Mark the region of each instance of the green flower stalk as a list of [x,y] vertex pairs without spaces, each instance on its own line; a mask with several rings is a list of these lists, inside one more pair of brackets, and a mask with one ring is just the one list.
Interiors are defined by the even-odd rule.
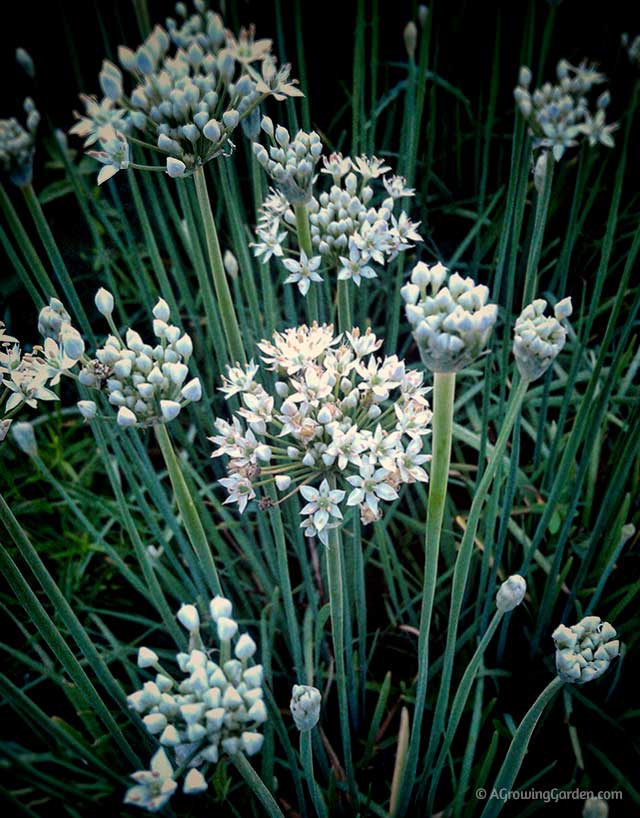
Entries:
[[309,685],[293,685],[290,706],[290,710],[296,726],[300,733],[300,753],[304,771],[318,818],[327,818],[327,808],[314,775],[312,743],[312,731],[319,721],[322,697],[318,689]]
[[[512,790],[536,725],[545,709],[565,683],[582,684],[594,680],[607,671],[611,661],[619,654],[619,642],[616,638],[616,631],[610,624],[595,616],[584,617],[578,624],[568,628],[562,625],[557,628],[552,637],[556,645],[556,665],[558,674],[539,696],[524,717],[517,729],[491,790]],[[500,799],[489,799],[480,818],[495,818],[506,802]]]
[[449,271],[440,263],[430,267],[420,261],[413,269],[410,282],[402,290],[407,316],[424,365],[434,373],[432,428],[433,432],[432,457],[425,537],[425,563],[418,646],[418,679],[411,737],[397,814],[403,815],[408,805],[417,768],[429,670],[429,639],[437,579],[440,539],[446,498],[451,451],[456,372],[470,364],[484,349],[497,318],[497,307],[488,303],[488,289]]

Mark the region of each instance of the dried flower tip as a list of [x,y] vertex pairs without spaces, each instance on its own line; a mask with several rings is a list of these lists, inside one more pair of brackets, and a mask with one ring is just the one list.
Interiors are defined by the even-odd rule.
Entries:
[[320,692],[317,688],[307,685],[294,685],[292,689],[292,696],[290,704],[290,710],[296,726],[301,732],[313,729],[319,721],[322,697]]

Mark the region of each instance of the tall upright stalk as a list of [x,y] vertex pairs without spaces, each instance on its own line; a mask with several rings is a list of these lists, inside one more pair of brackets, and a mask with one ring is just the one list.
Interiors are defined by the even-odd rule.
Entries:
[[437,580],[439,549],[446,498],[451,451],[456,373],[434,373],[432,433],[432,453],[425,539],[425,559],[418,647],[418,675],[416,697],[410,745],[403,778],[403,784],[396,814],[401,817],[406,811],[413,787],[420,748],[421,726],[424,713],[429,671],[429,637]]
[[[356,809],[358,801],[358,794],[355,783],[351,744],[349,713],[349,702],[345,656],[343,574],[342,563],[342,536],[340,526],[329,531],[329,541],[326,553],[333,645],[336,670],[336,680],[338,691],[339,717],[343,747],[345,769],[350,796],[353,801],[353,808]],[[331,482],[331,489],[335,488],[335,482]]]
[[534,219],[533,233],[528,254],[523,295],[523,307],[531,302],[537,290],[537,272],[542,249],[553,180],[554,162],[552,154],[548,151],[546,158],[544,180],[542,190],[538,192]]
[[475,492],[463,538],[456,560],[454,571],[443,668],[425,765],[428,770],[444,728],[446,708],[448,703],[458,630],[474,543],[483,507],[491,485],[499,467],[529,384],[527,380],[521,380],[516,388],[511,394],[505,417],[501,424],[499,436],[494,448],[492,457]]
[[205,531],[194,501],[184,476],[165,424],[157,424],[154,428],[156,439],[159,445],[167,468],[178,506],[187,534],[199,561],[202,572],[211,592],[215,594],[222,594],[222,589]]
[[246,363],[246,356],[237,317],[225,271],[218,237],[210,201],[207,189],[204,167],[200,166],[196,171],[193,177],[204,230],[207,250],[217,300],[229,355],[232,362]]

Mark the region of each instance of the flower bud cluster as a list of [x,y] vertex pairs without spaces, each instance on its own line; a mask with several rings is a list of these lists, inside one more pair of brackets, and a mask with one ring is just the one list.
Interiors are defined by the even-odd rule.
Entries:
[[[379,359],[375,354],[383,342],[369,331],[362,335],[357,328],[344,335],[334,335],[333,326],[316,324],[286,330],[258,344],[264,363],[277,377],[273,395],[256,380],[260,366],[256,364],[229,369],[222,388],[227,398],[238,394],[242,405],[231,421],[216,420],[213,457],[228,456],[227,476],[219,481],[228,491],[227,503],[236,502],[242,513],[258,486],[275,483],[276,490],[286,493],[283,499],[297,492],[306,503],[301,509],[302,527],[307,537],[316,536],[327,546],[330,529],[340,526],[344,507],[358,507],[363,524],[380,518],[379,502],[396,500],[401,484],[428,480],[424,465],[430,457],[422,452],[431,417],[421,372],[406,370],[404,363],[394,355]],[[272,500],[265,496],[260,507],[268,507]]]
[[567,331],[561,322],[570,316],[572,312],[571,298],[566,298],[556,304],[553,316],[545,316],[547,302],[543,299],[536,299],[525,308],[515,323],[513,351],[520,374],[525,380],[532,381],[543,375],[564,347],[566,341]]
[[557,84],[548,82],[531,92],[532,72],[525,66],[521,67],[518,85],[514,91],[516,103],[529,125],[530,131],[534,138],[533,149],[551,150],[556,161],[560,160],[567,148],[576,146],[581,136],[586,136],[591,147],[599,143],[613,148],[612,132],[617,128],[616,124],[605,124],[605,112],[610,100],[608,92],[600,94],[593,110],[587,96],[594,86],[604,81],[605,77],[597,72],[585,62],[576,67],[561,59],[557,66]]
[[[113,333],[109,335],[103,347],[96,351],[96,359],[87,363],[80,373],[79,381],[86,386],[99,389],[104,386],[109,402],[118,408],[117,423],[122,426],[145,426],[172,421],[186,404],[200,400],[202,392],[198,377],[187,381],[189,373],[188,365],[193,349],[191,338],[177,326],[169,323],[170,311],[166,302],[160,298],[153,310],[153,331],[158,343],[153,345],[146,343],[136,331],[128,328],[123,341],[110,320],[114,297],[102,288],[96,295],[96,304],[100,312],[109,318]],[[85,418],[90,419],[96,414],[96,404],[91,401],[82,401],[77,405]]]
[[587,616],[575,625],[568,627],[561,625],[551,634],[556,647],[556,667],[558,675],[565,682],[583,684],[599,677],[607,670],[612,660],[619,655],[619,642],[616,636],[616,632],[612,625],[596,616]]
[[313,729],[319,721],[322,696],[318,689],[309,685],[293,685],[290,706],[290,710],[296,726],[299,731],[304,732]]
[[9,176],[10,180],[17,186],[23,186],[31,184],[32,176],[35,135],[41,117],[30,97],[24,101],[23,107],[26,114],[26,128],[21,125],[16,118],[0,119],[0,169]]
[[322,145],[319,135],[314,131],[307,133],[300,130],[293,139],[287,129],[281,125],[274,128],[272,120],[268,117],[264,117],[261,124],[262,129],[270,139],[271,145],[268,150],[258,142],[253,142],[253,150],[256,158],[268,174],[277,184],[279,189],[289,203],[294,204],[310,202],[315,168],[322,153]]
[[[102,171],[98,182],[104,181],[120,169],[137,166],[130,161],[127,134],[132,142],[140,140],[164,155],[166,172],[173,178],[191,174],[204,163],[232,148],[231,135],[240,123],[247,124],[247,118],[258,116],[257,107],[269,95],[299,95],[294,81],[288,79],[289,66],[276,72],[270,59],[271,39],[255,40],[255,28],[243,29],[238,38],[225,28],[221,17],[197,2],[195,13],[187,18],[180,3],[179,14],[184,18],[180,25],[173,19],[167,20],[167,29],[157,25],[143,43],[135,50],[122,46],[118,50],[119,65],[134,78],[133,88],[126,92],[122,69],[105,59],[99,78],[104,98],[100,103],[93,97],[82,96],[87,112],[70,131],[87,138],[86,145],[99,141],[101,150],[89,152],[110,169]],[[270,62],[260,75],[251,64]],[[271,85],[264,80],[265,71]]]
[[488,303],[489,291],[485,285],[477,285],[470,277],[464,278],[455,272],[451,274],[440,262],[430,268],[420,261],[413,269],[410,282],[403,287],[401,293],[406,305],[406,314],[425,367],[434,372],[456,372],[466,367],[483,352],[497,319],[497,305]]
[[138,667],[156,670],[154,678],[128,697],[129,706],[141,715],[146,729],[160,742],[161,750],[153,758],[162,762],[161,780],[174,782],[149,793],[149,775],[132,774],[138,785],[128,789],[124,802],[149,808],[151,799],[159,797],[163,805],[177,788],[172,765],[166,753],[173,753],[176,765],[187,765],[189,771],[184,781],[183,791],[188,794],[207,790],[207,783],[201,770],[217,763],[222,754],[233,755],[240,752],[250,756],[260,752],[264,736],[257,731],[268,718],[262,690],[263,674],[262,665],[252,663],[257,647],[255,641],[246,633],[238,635],[238,624],[232,616],[232,602],[219,596],[211,600],[209,607],[210,623],[215,630],[218,646],[215,652],[217,661],[213,660],[214,649],[207,649],[203,643],[199,613],[195,605],[182,605],[177,616],[190,635],[190,651],[176,654],[176,662],[183,679],[179,681],[163,668],[156,653],[148,648],[141,648],[138,655]]
[[[377,158],[361,156],[354,159],[336,153],[324,159],[320,178],[329,182],[322,191],[318,177],[314,181],[307,207],[314,256],[310,259],[285,258],[283,264],[290,274],[284,283],[296,283],[304,296],[308,290],[310,281],[322,281],[317,269],[321,265],[336,269],[338,280],[352,280],[358,287],[362,280],[377,277],[376,265],[383,266],[422,239],[417,230],[419,223],[412,222],[405,211],[396,212],[397,201],[415,195],[402,176],[383,175],[391,169]],[[298,254],[290,245],[296,240],[296,217],[287,193],[282,188],[279,192],[272,191],[266,198],[260,210],[256,232],[258,240],[253,246],[255,255],[265,261],[274,256],[283,258],[286,253]]]

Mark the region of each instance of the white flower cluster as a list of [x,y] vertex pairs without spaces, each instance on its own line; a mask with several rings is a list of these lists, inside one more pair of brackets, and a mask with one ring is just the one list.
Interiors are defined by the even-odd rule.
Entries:
[[413,269],[410,282],[403,286],[401,293],[406,305],[406,315],[425,366],[433,372],[456,372],[468,366],[484,349],[497,319],[497,305],[488,303],[489,291],[485,285],[478,285],[469,277],[464,278],[456,273],[450,273],[440,262],[431,267],[420,261]]
[[595,111],[591,109],[587,96],[595,85],[605,82],[605,77],[597,72],[585,62],[576,67],[562,59],[557,65],[557,81],[555,85],[548,82],[531,93],[530,89],[532,78],[531,70],[525,66],[520,69],[519,84],[514,91],[515,100],[521,112],[527,121],[534,139],[532,147],[551,150],[557,162],[561,159],[566,149],[577,145],[580,136],[587,136],[590,147],[599,143],[612,148],[614,143],[611,133],[617,128],[617,124],[605,124],[605,110],[611,101],[607,91],[597,97]]
[[314,257],[310,258],[289,248],[287,238],[296,234],[296,217],[286,190],[272,191],[266,198],[260,210],[256,232],[258,240],[253,246],[255,255],[265,261],[274,256],[283,258],[286,252],[294,255],[282,262],[290,274],[285,283],[296,283],[304,296],[308,291],[310,282],[323,280],[317,272],[320,265],[336,269],[338,280],[352,280],[358,287],[363,279],[377,277],[376,265],[383,266],[422,239],[417,230],[419,223],[412,222],[405,211],[394,213],[398,199],[413,196],[414,191],[408,188],[403,177],[393,175],[383,176],[391,169],[379,159],[362,156],[352,159],[337,153],[323,159],[322,177],[330,182],[328,190],[312,192],[307,206]]
[[514,338],[513,351],[519,371],[524,379],[532,381],[542,376],[564,347],[566,341],[567,331],[561,322],[569,317],[572,312],[571,298],[565,298],[556,304],[553,316],[545,316],[547,302],[543,299],[536,299],[526,307],[516,321],[514,328]]
[[619,655],[619,642],[616,638],[616,632],[612,625],[596,616],[587,616],[575,625],[568,627],[561,625],[551,634],[556,646],[556,667],[558,675],[565,682],[583,684],[599,677],[607,670],[612,659]]
[[[231,423],[223,419],[216,420],[216,435],[210,438],[216,447],[212,457],[229,456],[228,476],[220,480],[230,495],[225,502],[237,502],[242,513],[258,487],[275,482],[276,489],[289,495],[297,491],[306,502],[301,511],[305,536],[317,536],[326,546],[329,530],[342,524],[342,505],[359,507],[363,524],[380,518],[379,502],[397,499],[399,485],[429,479],[423,467],[430,457],[423,453],[423,437],[428,434],[431,415],[421,372],[407,370],[396,355],[381,359],[374,354],[382,344],[370,330],[362,335],[358,329],[336,336],[331,325],[312,325],[285,330],[258,344],[265,364],[278,378],[273,396],[256,379],[260,367],[252,362],[244,368],[229,368],[222,390],[228,398],[237,394],[243,403]],[[271,501],[266,496],[261,507],[268,507]]]
[[[105,165],[97,179],[100,184],[121,169],[140,167],[131,162],[127,134],[132,142],[141,141],[166,157],[166,173],[173,177],[183,177],[233,146],[229,138],[240,123],[258,115],[257,107],[269,94],[278,97],[301,95],[293,80],[289,80],[289,65],[277,71],[270,56],[271,39],[254,40],[254,27],[243,29],[238,38],[225,28],[222,19],[198,0],[195,13],[178,25],[174,19],[167,20],[167,29],[157,25],[143,43],[135,50],[122,46],[117,50],[121,67],[133,77],[134,85],[130,92],[125,91],[122,70],[105,59],[98,79],[105,98],[99,102],[95,97],[81,96],[87,111],[69,131],[85,138],[85,146],[99,142],[100,149],[88,153]],[[263,64],[262,75],[251,66],[256,61]],[[178,4],[179,16],[186,17],[185,5]]]
[[7,119],[0,119],[0,169],[7,174],[12,182],[19,186],[31,184],[35,135],[40,120],[40,116],[31,98],[26,98],[23,107],[26,114],[26,128],[21,125],[15,117]]
[[318,689],[309,685],[293,685],[290,706],[290,710],[296,726],[299,731],[304,732],[311,730],[319,721],[322,696]]
[[71,324],[70,317],[59,298],[52,298],[49,304],[39,312],[38,329],[44,339],[44,346],[36,346],[31,353],[23,354],[17,339],[4,333],[4,324],[0,321],[0,383],[9,393],[4,406],[5,418],[0,425],[0,440],[4,439],[11,423],[10,416],[24,404],[35,409],[39,401],[58,400],[58,396],[49,388],[56,386],[63,374],[72,375],[71,371],[84,355],[84,341],[78,332]]
[[524,599],[527,588],[526,580],[521,576],[516,574],[509,577],[502,583],[496,594],[496,605],[498,610],[504,613],[510,612],[520,605]]
[[176,654],[176,663],[184,678],[179,682],[161,666],[157,653],[147,648],[140,648],[138,656],[138,666],[156,670],[155,678],[128,697],[129,706],[142,716],[144,724],[150,734],[157,737],[162,748],[153,756],[149,771],[138,771],[132,775],[137,784],[127,791],[124,801],[156,812],[166,803],[177,788],[176,775],[166,751],[173,752],[177,767],[189,770],[184,780],[183,790],[187,795],[207,790],[207,783],[201,769],[218,762],[221,755],[241,753],[251,756],[260,751],[263,741],[259,728],[268,719],[262,689],[263,673],[262,665],[252,663],[257,644],[246,632],[238,636],[238,624],[232,617],[232,602],[219,596],[210,601],[209,611],[219,644],[217,663],[211,659],[212,650],[204,648],[200,630],[200,618],[195,605],[182,605],[177,615],[180,622],[190,633],[190,652]]
[[322,144],[318,135],[315,131],[309,133],[299,130],[293,140],[287,128],[279,124],[275,129],[271,118],[264,116],[260,126],[272,142],[269,150],[257,142],[253,142],[253,150],[256,158],[268,174],[277,184],[279,189],[290,204],[305,203],[310,200],[315,169],[322,153]]
[[[121,426],[146,426],[173,420],[186,404],[200,400],[202,393],[200,379],[194,378],[185,383],[189,373],[188,365],[193,349],[191,338],[178,327],[169,323],[170,311],[166,302],[161,297],[153,310],[153,331],[158,341],[155,346],[144,342],[137,331],[128,328],[124,341],[112,324],[111,315],[114,305],[113,296],[101,287],[96,296],[96,304],[100,312],[108,318],[113,334],[109,335],[103,347],[96,351],[96,360],[89,361],[80,372],[79,379],[84,386],[100,389],[105,385],[109,402],[118,408],[117,423]],[[78,408],[86,419],[92,419],[98,410],[94,401],[79,401]]]

